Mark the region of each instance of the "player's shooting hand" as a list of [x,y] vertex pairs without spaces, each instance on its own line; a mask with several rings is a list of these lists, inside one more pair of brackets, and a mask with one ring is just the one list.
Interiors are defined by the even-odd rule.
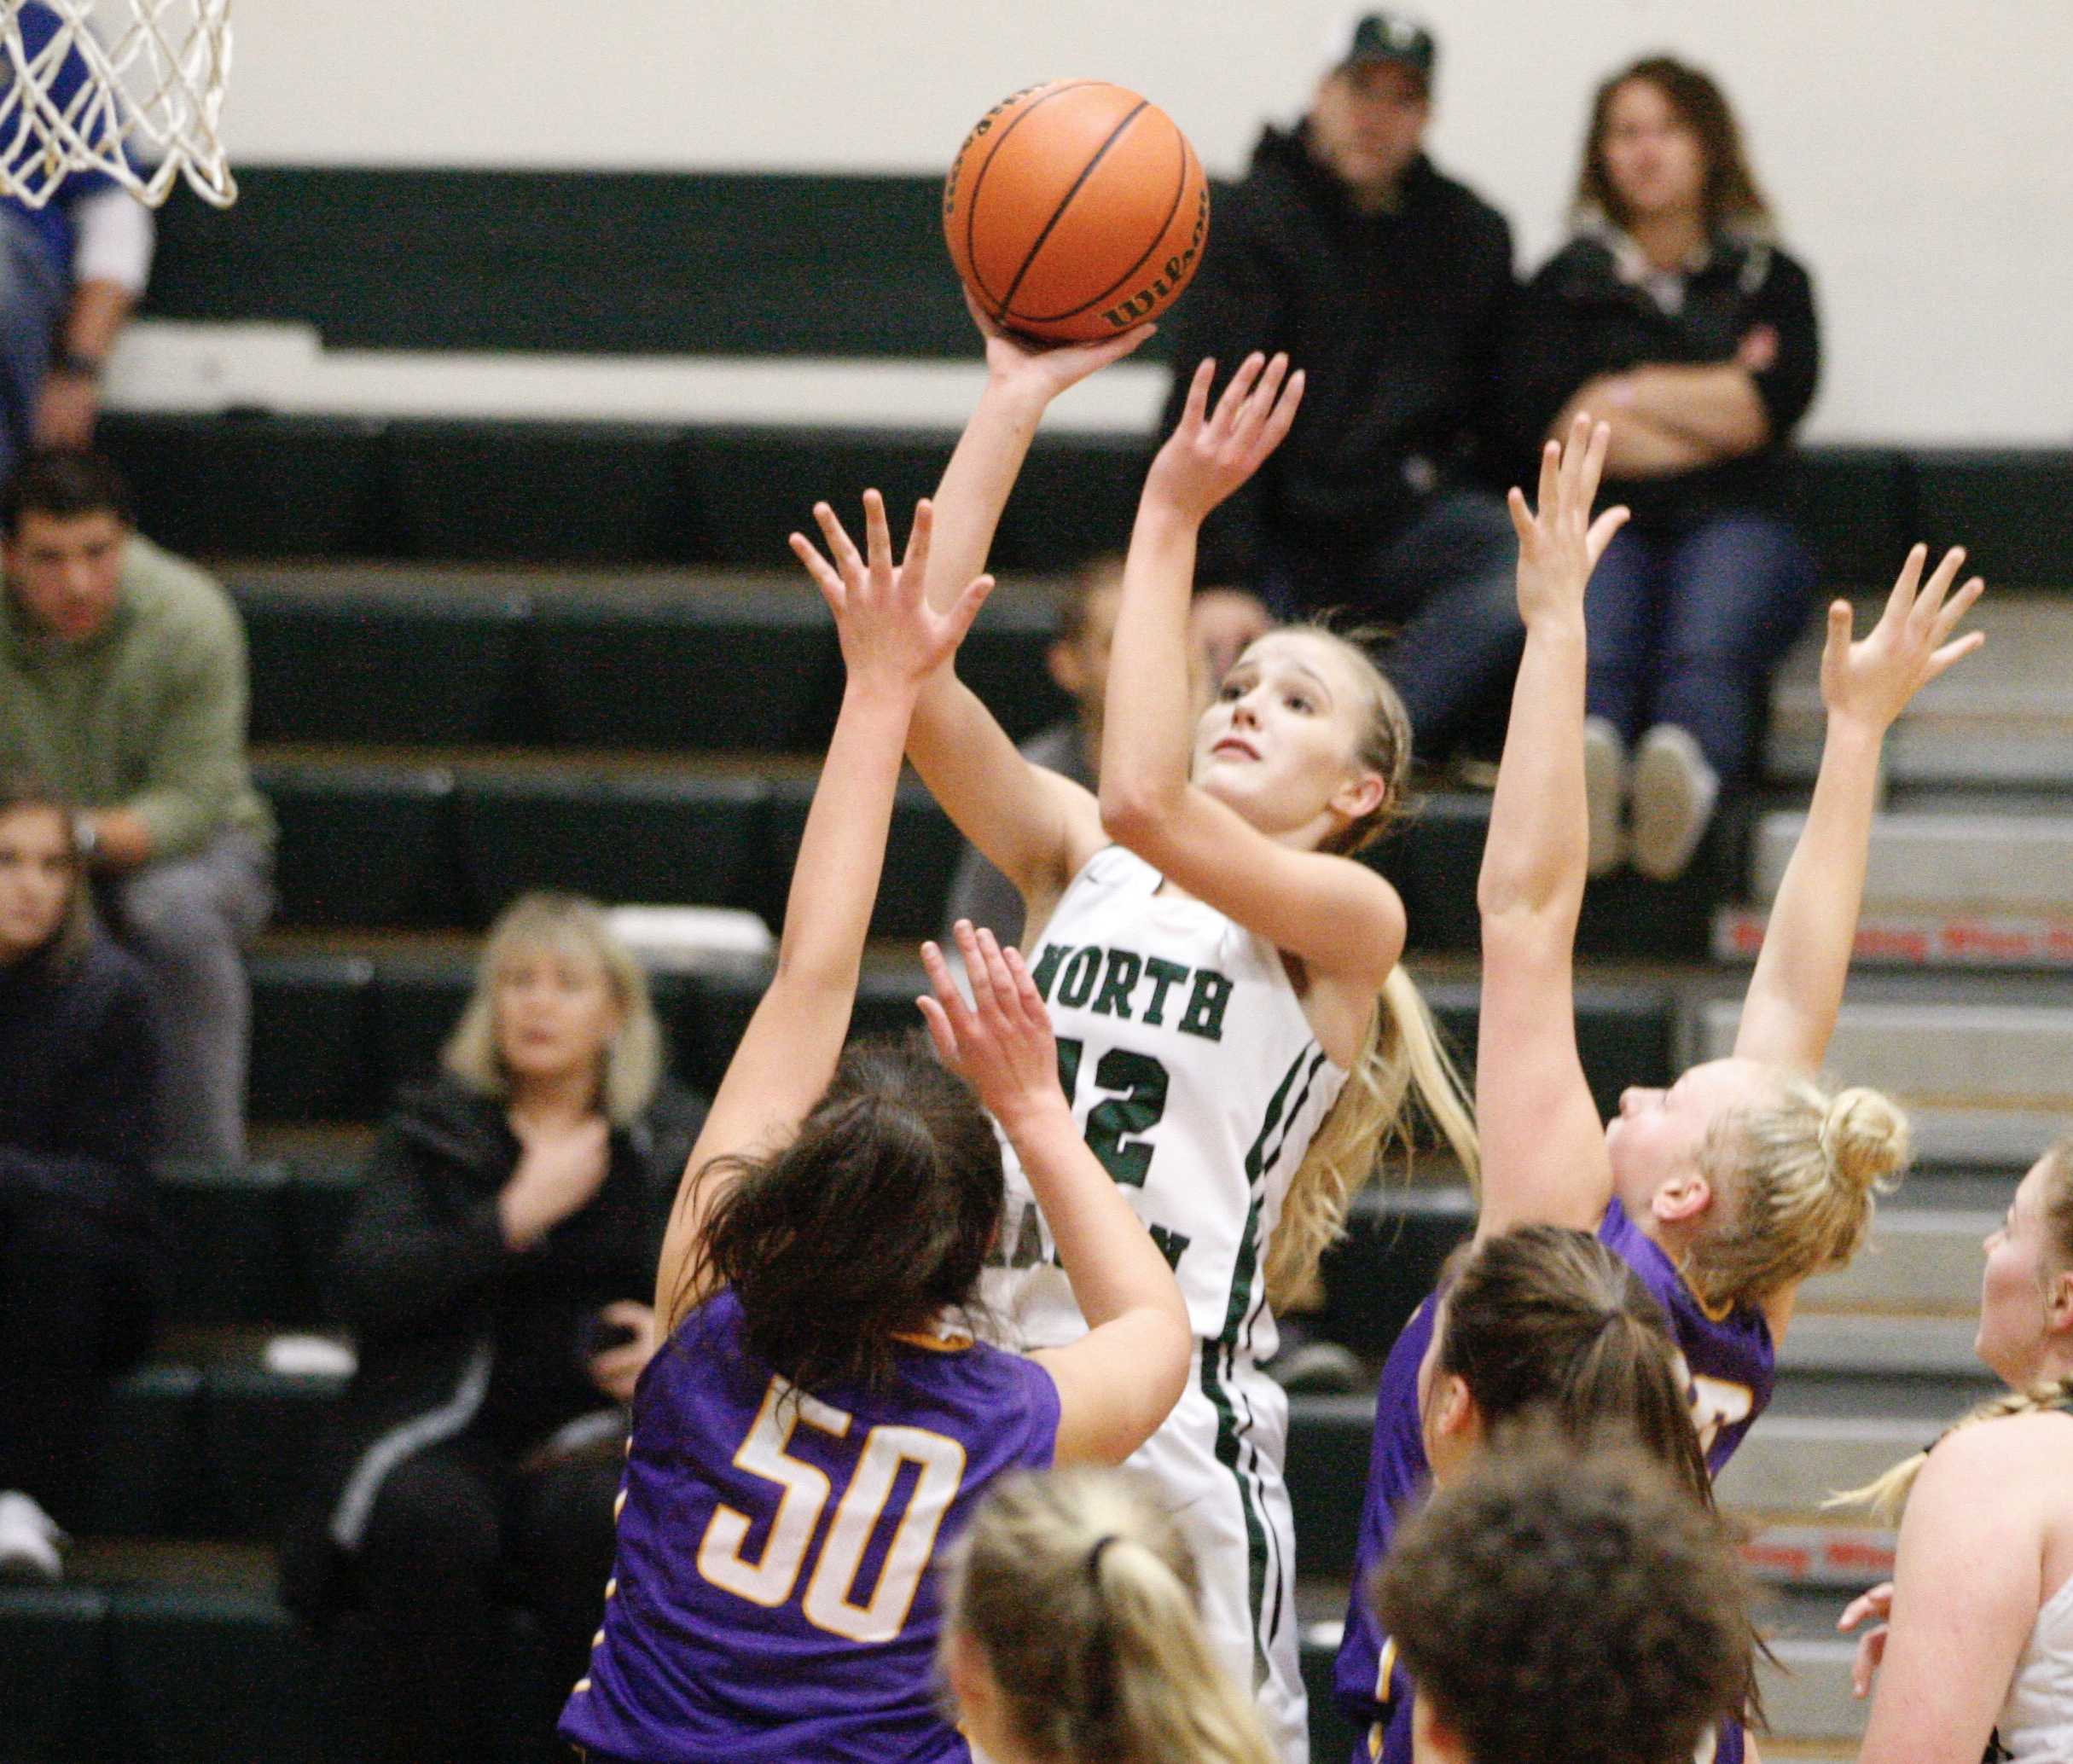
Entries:
[[1046,1111],[1067,1111],[1059,1078],[1056,1048],[1046,1007],[1018,952],[1001,948],[992,932],[961,920],[954,929],[973,996],[967,1006],[937,943],[925,943],[921,953],[933,994],[918,1000],[940,1059],[974,1086],[982,1103],[1013,1136],[1025,1123]]
[[1256,351],[1238,368],[1211,413],[1208,392],[1215,374],[1215,362],[1205,359],[1196,369],[1180,420],[1155,458],[1145,485],[1143,502],[1198,523],[1251,477],[1287,434],[1303,397],[1306,377],[1300,369],[1290,374],[1286,354],[1277,354],[1270,360]]
[[1853,1695],[1861,1700],[1869,1695],[1874,1676],[1882,1659],[1889,1632],[1894,1583],[1889,1581],[1876,1587],[1848,1604],[1838,1622],[1838,1630],[1847,1633],[1869,1616],[1879,1621],[1860,1639],[1852,1667]]
[[984,338],[990,383],[1004,389],[1025,392],[1046,404],[1069,388],[1139,349],[1158,328],[1148,322],[1098,342],[1048,345],[1008,332],[991,320],[967,288],[963,294],[967,308]]
[[1962,548],[1951,548],[1925,583],[1921,580],[1928,548],[1918,543],[1909,553],[1876,627],[1862,641],[1852,641],[1853,616],[1849,602],[1838,600],[1830,605],[1820,675],[1823,700],[1832,719],[1857,721],[1875,734],[1882,734],[1920,688],[1984,643],[1984,633],[1976,630],[1953,640],[1950,633],[1985,589],[1983,578],[1972,577],[1953,595],[1949,591],[1966,554]]
[[791,548],[812,577],[836,618],[842,655],[850,676],[913,689],[955,652],[995,583],[990,575],[975,577],[947,610],[932,608],[924,590],[932,523],[932,506],[925,499],[918,504],[905,554],[896,568],[882,496],[874,489],[864,492],[868,555],[862,555],[827,503],[816,503],[814,513],[834,562],[831,564],[801,533],[790,536]]
[[1530,508],[1523,491],[1515,485],[1509,493],[1508,506],[1519,546],[1518,599],[1521,617],[1530,626],[1536,618],[1565,612],[1580,614],[1591,571],[1629,514],[1624,506],[1610,508],[1591,518],[1610,438],[1610,426],[1580,413],[1573,421],[1566,443],[1550,439],[1542,448],[1537,503]]

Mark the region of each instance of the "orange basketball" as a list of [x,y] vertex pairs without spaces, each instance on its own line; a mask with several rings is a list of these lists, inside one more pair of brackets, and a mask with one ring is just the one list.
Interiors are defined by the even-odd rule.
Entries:
[[944,221],[946,242],[958,274],[984,310],[1002,327],[1046,341],[1088,341],[1125,332],[1164,310],[1186,287],[1199,262],[1209,223],[1208,182],[1190,142],[1162,110],[1135,93],[1105,82],[1068,79],[1012,95],[982,118],[961,146],[945,184]]

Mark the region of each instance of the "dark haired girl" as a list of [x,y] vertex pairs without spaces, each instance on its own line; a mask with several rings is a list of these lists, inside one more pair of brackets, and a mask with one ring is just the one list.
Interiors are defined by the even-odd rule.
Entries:
[[83,898],[83,873],[67,806],[32,780],[0,777],[0,1574],[58,1578],[66,1505],[90,1478],[96,1421],[108,1378],[148,1346],[155,1247],[150,1162],[156,1148],[155,1090],[160,1053],[148,983],[132,959],[90,931]]
[[[692,1157],[661,1257],[655,1303],[668,1338],[640,1379],[605,1623],[560,1729],[589,1756],[631,1761],[966,1760],[967,1747],[938,1711],[934,1668],[941,1615],[934,1566],[989,1484],[1007,1471],[1060,1461],[1118,1462],[1156,1430],[1181,1392],[1192,1342],[1179,1291],[1162,1256],[1080,1137],[1059,1084],[1056,1045],[1029,974],[986,933],[958,927],[974,1000],[964,1005],[932,943],[924,949],[936,995],[921,1002],[945,1072],[910,1045],[868,1047],[841,1058],[909,719],[923,680],[953,651],[987,591],[982,577],[940,613],[924,599],[929,508],[920,505],[906,559],[896,572],[880,500],[868,494],[868,564],[829,515],[833,567],[795,537],[836,617],[849,681],[795,868],[775,975],[737,1049]],[[1002,1154],[985,1114],[990,1111],[1042,1193],[1064,1267],[1094,1328],[1073,1345],[1023,1358],[973,1340],[964,1319],[1004,1207]]]
[[1513,378],[1521,424],[1535,438],[1560,436],[1580,409],[1610,423],[1609,492],[1634,512],[1590,584],[1588,745],[1593,874],[1625,863],[1658,880],[1681,874],[1696,852],[1721,793],[1744,780],[1758,733],[1758,710],[1770,672],[1807,621],[1816,566],[1786,519],[1788,437],[1811,403],[1820,365],[1816,314],[1808,272],[1774,242],[1768,208],[1748,166],[1737,124],[1719,89],[1703,72],[1665,56],[1639,61],[1606,81],[1594,105],[1576,197],[1576,234],[1534,278],[1523,302]]

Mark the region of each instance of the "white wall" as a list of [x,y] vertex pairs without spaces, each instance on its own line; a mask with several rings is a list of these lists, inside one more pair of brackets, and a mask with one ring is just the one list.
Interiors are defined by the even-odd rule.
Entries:
[[[1556,241],[1589,90],[1600,73],[1635,54],[1667,46],[1714,69],[1735,99],[1790,238],[1816,273],[1828,331],[1828,371],[1811,432],[1832,438],[2064,444],[2073,434],[2073,0],[1425,0],[1443,47],[1434,154],[1513,217],[1528,267]],[[1176,114],[1215,172],[1240,171],[1261,120],[1299,112],[1339,7],[1327,0],[1205,5],[1188,0],[241,0],[226,127],[235,154],[246,161],[938,171],[985,105],[1014,87],[1059,75],[1097,75],[1138,87]]]

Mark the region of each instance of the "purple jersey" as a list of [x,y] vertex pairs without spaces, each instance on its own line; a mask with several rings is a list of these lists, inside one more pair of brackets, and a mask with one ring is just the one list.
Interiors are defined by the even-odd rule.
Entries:
[[[1333,1680],[1337,1701],[1364,1733],[1356,1764],[1412,1764],[1410,1681],[1367,1604],[1363,1591],[1388,1549],[1398,1522],[1423,1495],[1429,1481],[1418,1396],[1418,1372],[1431,1341],[1435,1304],[1430,1297],[1407,1323],[1387,1358],[1379,1382],[1371,1459],[1356,1546],[1356,1572]],[[1716,1476],[1771,1398],[1776,1353],[1764,1319],[1745,1307],[1716,1318],[1703,1308],[1664,1251],[1638,1228],[1616,1198],[1610,1204],[1596,1235],[1633,1268],[1664,1310],[1692,1378],[1693,1414],[1712,1473]],[[1728,1722],[1718,1734],[1714,1764],[1740,1764],[1744,1751],[1739,1725]]]
[[881,1389],[840,1387],[807,1396],[750,1357],[737,1299],[724,1291],[691,1314],[642,1376],[620,1505],[617,1557],[598,1645],[560,1721],[560,1735],[580,1748],[646,1764],[725,1759],[735,1764],[816,1760],[966,1764],[968,1748],[940,1713],[935,1666],[940,1616],[936,1563],[992,1482],[1006,1472],[1051,1464],[1060,1416],[1056,1386],[1031,1361],[965,1339],[903,1344],[895,1377]]

